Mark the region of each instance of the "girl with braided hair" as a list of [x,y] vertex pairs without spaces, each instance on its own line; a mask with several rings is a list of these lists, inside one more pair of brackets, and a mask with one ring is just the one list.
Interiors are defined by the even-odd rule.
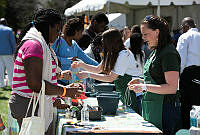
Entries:
[[[12,94],[9,101],[12,116],[17,120],[19,127],[21,127],[22,121],[26,114],[29,102],[32,96],[32,92],[40,93],[42,82],[43,80],[45,83],[45,130],[48,135],[52,134],[52,124],[53,114],[52,107],[53,109],[52,95],[64,96],[68,96],[74,98],[81,94],[80,88],[68,86],[67,87],[63,86],[57,85],[57,78],[59,78],[60,73],[59,69],[57,65],[57,59],[54,52],[50,47],[51,45],[56,39],[59,34],[61,25],[61,16],[56,10],[52,9],[41,9],[33,16],[33,21],[29,23],[21,34],[19,40],[17,49],[15,54],[14,73],[13,77]],[[27,114],[28,117],[31,116],[32,104]],[[34,114],[37,115],[39,106],[38,105]],[[65,76],[65,71],[62,75]]]
[[[83,51],[76,42],[75,40],[77,40],[81,38],[84,27],[83,22],[78,18],[71,18],[73,19],[69,19],[63,27],[62,31],[63,35],[62,37],[58,38],[55,42],[52,47],[61,63],[61,69],[64,70],[69,70],[72,62],[77,60],[77,58],[88,64],[95,65],[95,66],[98,65],[98,62],[97,62],[84,53]],[[65,85],[69,82],[63,79],[58,83]]]

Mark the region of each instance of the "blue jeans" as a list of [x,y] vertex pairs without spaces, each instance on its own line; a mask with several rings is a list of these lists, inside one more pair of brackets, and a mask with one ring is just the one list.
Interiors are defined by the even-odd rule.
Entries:
[[178,103],[164,103],[163,106],[163,111],[162,115],[163,114],[162,118],[163,118],[162,122],[163,126],[163,134],[166,135],[175,135],[176,131],[178,131],[181,127],[181,117],[180,104]]

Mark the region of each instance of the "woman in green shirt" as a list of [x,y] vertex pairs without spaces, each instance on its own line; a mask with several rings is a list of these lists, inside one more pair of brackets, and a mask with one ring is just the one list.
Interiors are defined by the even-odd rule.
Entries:
[[141,30],[143,37],[144,41],[146,41],[151,49],[153,50],[145,64],[144,69],[144,80],[136,79],[131,80],[128,85],[130,89],[136,92],[143,92],[143,96],[142,103],[143,110],[142,114],[145,120],[149,121],[162,130],[165,135],[174,135],[177,130],[177,123],[180,119],[180,106],[179,106],[177,93],[179,73],[180,69],[180,57],[178,53],[174,47],[171,43],[171,37],[169,31],[168,24],[165,20],[161,18],[156,16],[151,15],[145,17],[141,24]]

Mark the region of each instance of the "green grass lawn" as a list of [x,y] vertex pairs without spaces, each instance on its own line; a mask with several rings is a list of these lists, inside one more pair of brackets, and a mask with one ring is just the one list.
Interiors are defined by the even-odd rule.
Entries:
[[10,97],[11,93],[11,91],[10,87],[6,87],[4,88],[0,88],[0,113],[3,120],[5,126],[8,127],[8,110],[7,112],[8,106],[8,101]]

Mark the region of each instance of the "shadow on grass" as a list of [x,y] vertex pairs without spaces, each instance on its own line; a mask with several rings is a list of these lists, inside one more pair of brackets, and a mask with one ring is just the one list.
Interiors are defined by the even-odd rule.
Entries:
[[11,88],[9,87],[3,87],[2,90],[5,91],[11,91]]
[[6,97],[0,97],[0,100],[8,100],[10,98]]

